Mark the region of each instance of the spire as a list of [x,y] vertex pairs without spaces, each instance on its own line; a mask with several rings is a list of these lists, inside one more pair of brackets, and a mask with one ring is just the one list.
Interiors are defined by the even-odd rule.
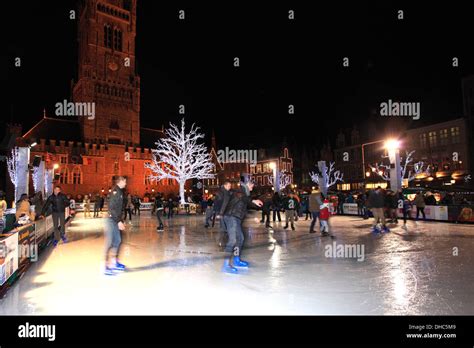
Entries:
[[216,140],[214,129],[212,131],[211,145],[211,149],[212,148],[216,151],[217,151]]

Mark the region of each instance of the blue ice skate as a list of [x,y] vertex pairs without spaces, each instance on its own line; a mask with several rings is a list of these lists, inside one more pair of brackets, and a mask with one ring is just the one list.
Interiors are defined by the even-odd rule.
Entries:
[[389,233],[390,231],[390,230],[387,226],[383,226],[382,231],[382,233]]
[[230,264],[230,260],[228,259],[226,259],[222,268],[222,272],[227,273],[235,274],[239,272],[238,271],[237,268],[236,268],[231,265]]
[[375,227],[372,227],[371,232],[375,234],[379,234],[381,231],[377,226],[373,226]]
[[249,265],[249,263],[245,261],[241,260],[239,256],[234,256],[233,259],[233,265],[236,267],[243,267],[247,268]]
[[117,261],[116,262],[114,269],[114,270],[119,271],[125,271],[125,267],[126,269],[125,265]]
[[116,275],[116,273],[115,273],[113,268],[107,267],[105,267],[105,269],[104,274],[110,276]]

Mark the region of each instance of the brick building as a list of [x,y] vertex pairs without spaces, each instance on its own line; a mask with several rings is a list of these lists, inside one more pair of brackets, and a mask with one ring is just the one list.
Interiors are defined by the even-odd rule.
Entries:
[[82,0],[79,5],[78,26],[78,77],[72,88],[73,103],[94,103],[96,117],[44,116],[35,126],[22,135],[21,141],[28,144],[37,143],[32,149],[31,158],[38,154],[44,159],[48,168],[58,165],[59,183],[65,192],[73,194],[93,194],[110,189],[114,175],[125,175],[128,179],[128,189],[133,194],[143,195],[154,191],[177,194],[178,190],[177,182],[168,180],[155,183],[148,180],[149,171],[143,165],[152,158],[151,149],[155,147],[154,143],[163,135],[163,129],[150,129],[140,127],[140,78],[137,73],[135,51],[136,23],[136,0]]

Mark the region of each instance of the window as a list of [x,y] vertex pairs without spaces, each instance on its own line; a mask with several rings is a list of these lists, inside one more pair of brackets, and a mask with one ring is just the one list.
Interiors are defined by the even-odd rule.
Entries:
[[440,133],[440,145],[447,145],[448,143],[448,130],[446,129],[442,129],[444,130],[440,130],[439,135]]
[[263,165],[259,164],[257,166],[257,173],[261,173],[262,171],[262,166]]
[[421,148],[426,148],[427,146],[427,138],[426,133],[424,133],[419,135],[420,145]]
[[68,169],[67,167],[63,167],[60,172],[60,175],[59,180],[60,184],[68,184],[68,178],[69,174]]
[[114,29],[113,46],[114,49],[120,51],[122,50],[122,34],[121,30],[117,29]]
[[437,134],[434,130],[433,132],[429,132],[429,143],[430,147],[436,147],[437,145]]
[[114,163],[114,174],[117,175],[118,175],[119,171],[119,164],[116,160]]
[[112,29],[109,25],[105,25],[104,28],[104,46],[108,48],[112,48],[112,39],[113,41],[112,35],[113,37]]
[[263,171],[265,172],[269,172],[269,165],[270,164],[266,163],[264,164],[263,165]]
[[150,174],[151,176],[151,172],[148,168],[146,171],[145,169],[145,185],[151,185]]
[[60,155],[60,164],[67,164],[68,162],[68,156],[66,155]]
[[73,184],[81,184],[82,180],[82,175],[80,167],[76,167],[73,169],[72,176]]
[[98,170],[99,164],[97,160],[95,162],[95,172],[98,173]]
[[460,142],[460,134],[459,127],[452,127],[451,130],[451,135],[452,143],[455,144]]

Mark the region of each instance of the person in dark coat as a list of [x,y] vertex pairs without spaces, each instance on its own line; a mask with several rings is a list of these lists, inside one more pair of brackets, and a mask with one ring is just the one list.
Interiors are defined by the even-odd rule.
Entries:
[[51,206],[52,210],[52,214],[54,230],[54,238],[53,245],[56,246],[61,238],[63,243],[67,243],[66,233],[65,226],[65,211],[68,206],[69,208],[70,202],[68,198],[61,191],[61,186],[56,186],[53,191],[53,194],[49,196],[44,205],[41,214],[43,217],[45,213]]
[[242,226],[243,221],[245,218],[249,206],[260,208],[264,203],[260,200],[253,200],[251,197],[251,192],[254,187],[254,183],[247,178],[244,182],[241,183],[239,189],[233,192],[232,195],[228,195],[224,201],[221,208],[221,212],[223,216],[229,237],[225,250],[228,255],[225,259],[222,271],[229,273],[237,273],[237,267],[247,267],[249,266],[248,262],[241,260],[240,256],[244,240],[244,236]]

